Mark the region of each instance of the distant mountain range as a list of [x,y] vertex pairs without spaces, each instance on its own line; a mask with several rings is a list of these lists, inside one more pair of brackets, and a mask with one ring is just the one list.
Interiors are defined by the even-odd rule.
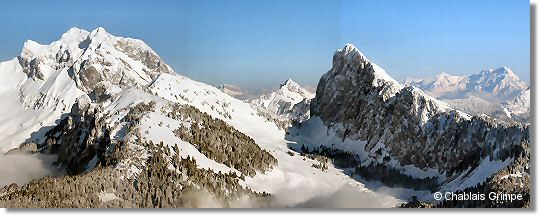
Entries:
[[[484,114],[505,120],[513,120],[526,123],[528,122],[528,110],[530,97],[526,97],[529,88],[527,84],[521,80],[513,72],[509,67],[499,67],[501,68],[484,70],[478,73],[467,76],[455,76],[443,73],[436,76],[422,79],[407,78],[402,84],[418,87],[428,94],[446,102],[455,108],[462,110],[470,114]],[[507,108],[513,103],[518,103],[522,106],[526,106],[519,110],[512,108]]]
[[498,103],[513,99],[515,97],[528,88],[527,84],[519,79],[510,68],[506,67],[499,67],[501,68],[484,70],[478,73],[467,76],[455,76],[443,73],[433,77],[422,79],[406,79],[402,84],[416,86],[431,95],[440,99],[448,99],[465,98],[471,95],[483,98],[490,101]]

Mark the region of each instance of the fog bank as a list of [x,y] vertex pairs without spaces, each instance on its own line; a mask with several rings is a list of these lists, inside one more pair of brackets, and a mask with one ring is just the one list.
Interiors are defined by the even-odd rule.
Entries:
[[29,182],[34,179],[38,179],[47,176],[56,176],[61,174],[61,170],[53,166],[52,163],[57,159],[57,155],[31,154],[10,154],[6,155],[0,154],[0,187],[14,183],[21,185]]

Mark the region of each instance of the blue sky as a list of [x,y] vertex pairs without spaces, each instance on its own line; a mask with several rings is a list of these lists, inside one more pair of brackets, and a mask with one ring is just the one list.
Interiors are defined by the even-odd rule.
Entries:
[[445,72],[458,75],[473,74],[483,69],[504,66],[510,66],[520,78],[529,83],[530,71],[530,35],[529,0],[411,0],[407,1],[391,0],[344,0],[340,1],[276,0],[234,0],[192,1],[75,1],[27,1],[23,2],[9,1],[3,2],[0,8],[0,61],[8,60],[20,54],[23,42],[28,38],[47,45],[58,38],[72,26],[91,30],[103,25],[111,34],[143,39],[177,72],[197,80],[213,84],[228,83],[250,89],[271,88],[290,77],[302,84],[315,86],[321,75],[331,68],[332,53],[347,43],[352,43],[393,77],[400,81],[409,76],[423,77]]

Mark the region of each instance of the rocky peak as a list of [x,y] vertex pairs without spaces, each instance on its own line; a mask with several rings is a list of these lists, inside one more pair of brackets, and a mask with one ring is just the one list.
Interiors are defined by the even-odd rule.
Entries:
[[146,86],[161,73],[174,73],[172,69],[143,41],[137,39],[118,37],[111,35],[104,28],[100,27],[90,32],[76,28],[72,28],[62,35],[61,39],[48,45],[42,45],[33,41],[26,41],[21,54],[18,58],[24,72],[30,77],[34,79],[47,80],[51,74],[59,70],[69,75],[76,83],[78,88],[88,93],[92,91],[98,83],[106,81],[121,88],[136,86]]
[[316,97],[312,101],[310,109],[311,116],[320,118],[326,126],[336,131],[340,138],[365,142],[365,146],[359,145],[357,150],[368,154],[360,159],[364,167],[388,166],[392,167],[409,165],[422,169],[437,169],[439,174],[451,177],[465,170],[470,166],[475,166],[476,159],[488,157],[492,160],[503,160],[512,156],[514,149],[528,142],[528,129],[518,125],[505,124],[486,117],[471,116],[450,108],[447,104],[427,95],[420,89],[412,86],[402,87],[352,46],[348,45],[335,53],[333,68],[321,77],[317,89]]
[[[392,97],[402,89],[402,86],[388,75],[385,71],[370,61],[355,47],[351,44],[347,44],[344,48],[336,51],[333,57],[333,67],[326,73],[321,78],[318,84],[315,97],[311,104],[310,111],[312,116],[320,116],[323,120],[327,118],[337,120],[341,120],[352,113],[357,112],[352,110],[348,111],[340,110],[339,107],[347,104],[352,105],[358,103],[363,103],[366,105],[373,103],[380,103]],[[359,97],[368,93],[368,97]],[[369,97],[375,97],[375,100],[370,100]]]
[[295,86],[299,86],[299,84],[298,84],[291,79],[287,79],[284,83],[280,85],[280,87]]
[[281,84],[279,88],[279,89],[275,91],[278,92],[282,94],[291,96],[292,98],[292,94],[297,94],[300,96],[294,96],[294,98],[299,98],[294,100],[296,101],[300,98],[310,98],[314,97],[314,95],[298,84],[291,79],[287,79],[284,83]]

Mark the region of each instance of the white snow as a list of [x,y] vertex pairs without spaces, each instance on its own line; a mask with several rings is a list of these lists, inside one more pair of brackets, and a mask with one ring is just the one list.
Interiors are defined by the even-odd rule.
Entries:
[[114,193],[110,193],[102,191],[98,195],[99,200],[104,203],[109,202],[115,200],[122,200]]
[[[151,112],[143,117],[140,128],[144,135],[146,131],[150,132],[144,136],[155,144],[162,142],[167,146],[172,147],[178,144],[180,157],[184,159],[192,157],[196,160],[198,169],[208,169],[212,170],[216,173],[220,172],[224,173],[235,172],[239,177],[242,173],[233,168],[228,167],[225,165],[208,158],[200,152],[191,144],[182,140],[174,135],[173,130],[179,128],[182,122],[179,122],[173,119],[169,118],[158,112]],[[185,122],[190,126],[192,122]],[[157,125],[162,121],[162,126]],[[167,127],[168,124],[171,127]]]
[[11,149],[17,147],[26,140],[34,142],[40,142],[44,132],[39,129],[54,125],[60,119],[62,114],[70,111],[72,105],[78,97],[84,93],[76,87],[74,81],[70,79],[67,73],[63,70],[59,70],[51,73],[47,80],[34,80],[26,76],[18,63],[15,59],[10,61],[0,63],[0,99],[2,103],[0,107],[0,111],[3,115],[0,116],[0,152],[6,152]]
[[[0,152],[5,152],[27,141],[36,142],[41,142],[43,136],[47,129],[56,124],[61,118],[62,114],[69,112],[76,99],[88,90],[80,85],[80,73],[82,63],[90,64],[98,70],[106,72],[105,77],[122,76],[128,76],[134,79],[137,85],[144,86],[149,84],[153,79],[144,71],[148,69],[139,61],[131,58],[114,46],[119,42],[128,42],[135,45],[133,52],[149,52],[155,55],[155,52],[143,42],[136,39],[116,37],[109,34],[102,28],[98,28],[90,32],[77,28],[73,28],[62,35],[61,39],[53,42],[48,45],[42,45],[34,41],[26,41],[20,55],[20,59],[28,62],[35,61],[37,70],[41,74],[35,77],[25,74],[17,58],[10,61],[0,63],[0,98],[1,102],[0,111],[4,114],[0,118]],[[108,83],[107,90],[112,93],[121,91],[118,87]],[[73,71],[69,71],[72,65]]]
[[480,161],[480,165],[475,168],[462,173],[462,174],[453,180],[448,183],[444,184],[440,191],[453,191],[462,190],[468,187],[474,186],[485,181],[494,174],[510,164],[514,160],[513,158],[509,158],[503,161],[497,160],[493,160],[492,161],[490,157],[486,157]]

